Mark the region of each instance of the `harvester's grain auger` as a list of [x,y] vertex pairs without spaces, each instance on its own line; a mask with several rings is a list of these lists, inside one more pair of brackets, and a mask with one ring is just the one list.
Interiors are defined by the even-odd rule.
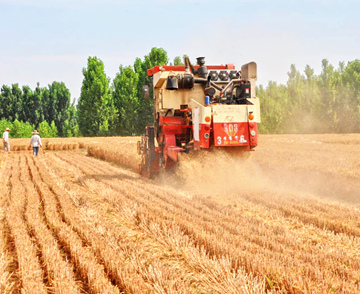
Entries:
[[[241,72],[236,70],[233,64],[213,66],[206,66],[204,58],[200,56],[197,60],[198,66],[192,66],[188,58],[185,61],[186,65],[178,66],[156,66],[148,70],[148,76],[153,78],[154,115],[155,125],[146,127],[145,133],[138,143],[138,151],[142,158],[139,168],[140,173],[145,176],[151,177],[161,171],[173,169],[177,166],[178,156],[181,152],[190,152],[194,150],[230,149],[239,151],[244,150],[253,150],[257,145],[257,125],[260,121],[260,107],[259,100],[255,95],[255,82],[257,78],[256,63],[252,62],[242,66]],[[150,90],[145,86],[144,97],[148,96]]]

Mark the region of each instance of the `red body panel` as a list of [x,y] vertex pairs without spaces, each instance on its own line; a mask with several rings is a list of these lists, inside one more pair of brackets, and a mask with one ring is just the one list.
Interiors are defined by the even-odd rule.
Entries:
[[173,163],[167,159],[170,158],[174,162],[176,162],[178,157],[178,153],[184,150],[176,145],[176,135],[181,135],[185,133],[187,128],[186,124],[186,120],[182,117],[174,116],[161,116],[159,119],[159,125],[161,128],[163,135],[163,140],[164,146],[163,150],[165,157],[165,168],[172,168]]
[[[169,157],[174,161],[176,162],[178,157],[178,152],[182,151],[183,149],[177,146],[176,145],[176,138],[174,134],[166,134],[165,137],[165,142],[164,154]],[[167,158],[165,158],[166,160],[167,162]]]
[[[251,148],[253,148],[257,146],[258,128],[258,124],[254,122],[250,122],[249,125],[250,140],[250,144]],[[255,131],[256,135],[254,136],[251,135],[251,131]]]
[[200,124],[200,147],[203,148],[209,148],[210,146],[210,125],[208,124]]
[[162,117],[161,115],[159,122],[159,124],[162,128],[162,132],[165,134],[181,134],[183,133],[185,128],[186,128],[186,121],[184,118],[175,116],[168,116]]
[[241,123],[213,123],[214,141],[214,146],[249,146],[249,123],[245,122]]

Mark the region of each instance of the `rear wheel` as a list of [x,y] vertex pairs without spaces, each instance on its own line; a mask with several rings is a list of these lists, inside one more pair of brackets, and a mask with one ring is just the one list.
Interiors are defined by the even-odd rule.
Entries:
[[147,127],[145,132],[146,133],[142,135],[141,139],[142,140],[138,142],[138,152],[141,156],[141,161],[139,165],[139,173],[143,176],[148,178],[152,178],[154,173],[153,170],[153,166],[155,158],[155,154],[154,131],[154,127]]

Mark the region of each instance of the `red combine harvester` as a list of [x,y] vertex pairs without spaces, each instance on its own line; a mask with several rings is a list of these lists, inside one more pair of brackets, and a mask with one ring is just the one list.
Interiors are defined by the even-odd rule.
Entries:
[[[260,123],[260,107],[259,100],[255,95],[255,82],[257,78],[257,67],[255,62],[251,62],[242,66],[240,71],[236,70],[233,64],[206,66],[204,57],[198,57],[196,66],[192,65],[187,57],[183,66],[156,66],[147,71],[149,77],[152,77],[155,121],[154,126],[147,126],[145,132],[138,143],[138,152],[142,158],[139,167],[139,173],[147,177],[151,177],[163,170],[174,169],[177,165],[179,152],[188,152],[194,150],[207,150],[215,148],[251,150],[257,146],[258,128],[257,124]],[[150,90],[148,86],[144,86],[143,97],[148,98]]]

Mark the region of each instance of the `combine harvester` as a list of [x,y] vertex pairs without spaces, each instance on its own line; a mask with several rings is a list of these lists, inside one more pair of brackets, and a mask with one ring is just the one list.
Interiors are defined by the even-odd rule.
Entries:
[[[190,152],[194,150],[202,150],[225,149],[250,151],[257,146],[258,128],[260,121],[260,108],[259,99],[255,96],[257,73],[257,67],[255,62],[251,62],[242,66],[240,71],[236,70],[233,64],[206,66],[204,57],[198,57],[196,67],[191,64],[187,57],[183,66],[155,66],[147,71],[149,77],[152,77],[155,122],[154,126],[147,126],[137,146],[141,161],[139,165],[139,171],[143,176],[152,177],[162,171],[171,170],[177,166],[180,152]],[[143,89],[143,98],[149,98],[150,92],[149,86],[145,85]]]

